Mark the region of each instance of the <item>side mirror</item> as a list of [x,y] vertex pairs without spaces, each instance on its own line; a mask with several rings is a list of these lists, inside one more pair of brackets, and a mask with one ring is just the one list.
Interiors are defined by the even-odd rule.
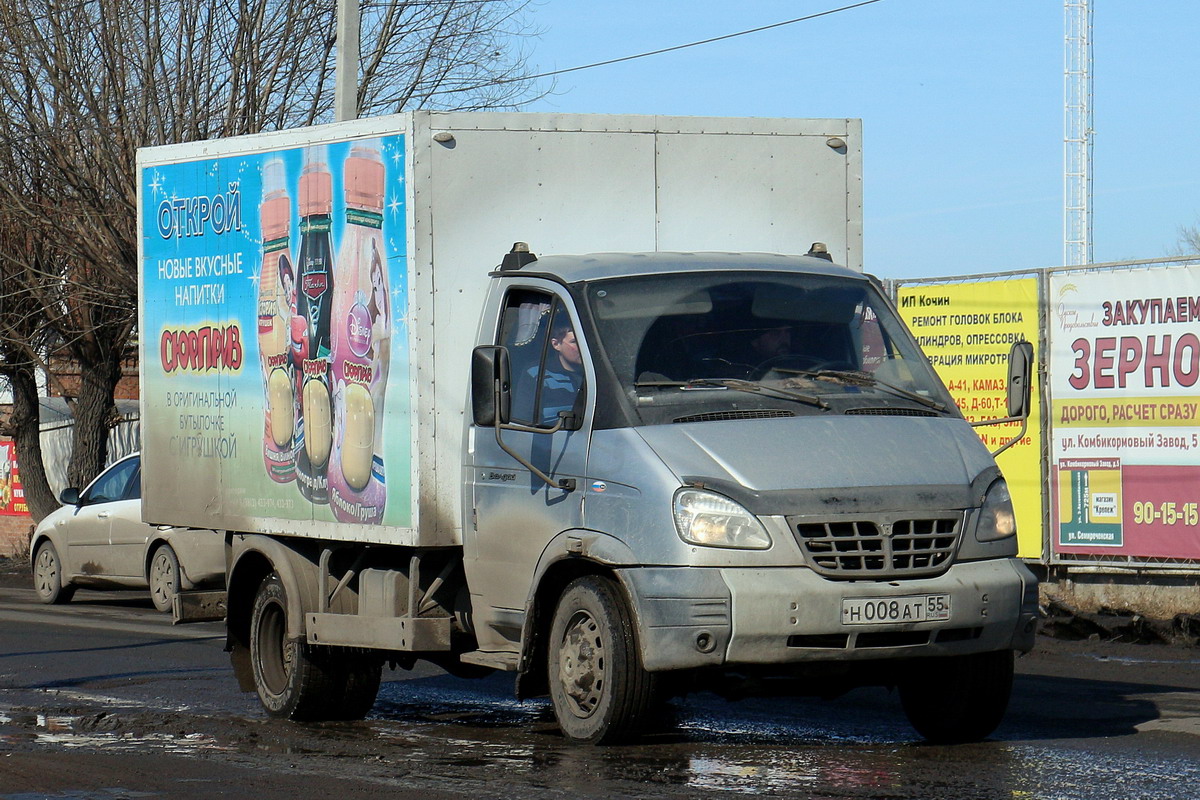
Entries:
[[1025,418],[1029,415],[1031,398],[1031,381],[1034,365],[1034,353],[1033,346],[1029,341],[1015,342],[1010,350],[1007,386],[1007,415],[1013,418]]
[[62,491],[59,497],[60,502],[65,506],[70,505],[77,507],[81,505],[80,494],[78,488],[67,488]]
[[511,417],[511,370],[507,347],[486,345],[477,347],[472,351],[471,374],[471,399],[474,424],[485,427],[493,427],[499,424],[507,424]]

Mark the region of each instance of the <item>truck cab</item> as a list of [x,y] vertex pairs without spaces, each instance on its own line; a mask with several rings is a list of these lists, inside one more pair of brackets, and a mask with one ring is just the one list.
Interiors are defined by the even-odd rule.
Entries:
[[573,738],[600,742],[642,725],[666,684],[662,676],[683,671],[718,691],[748,677],[790,678],[828,694],[866,682],[896,685],[915,728],[930,739],[980,738],[999,724],[1011,684],[1013,653],[1033,646],[1037,581],[1016,557],[1015,522],[1004,479],[873,279],[814,256],[699,253],[649,253],[513,258],[492,274],[472,366],[471,395],[464,438],[463,563],[480,660],[521,670],[530,693],[549,690],[562,728]]

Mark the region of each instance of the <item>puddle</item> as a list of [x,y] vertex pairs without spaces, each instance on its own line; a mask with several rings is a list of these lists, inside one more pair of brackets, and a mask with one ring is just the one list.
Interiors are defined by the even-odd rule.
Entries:
[[420,686],[416,680],[384,685],[369,719],[373,721],[411,722],[464,726],[480,729],[501,729],[531,726],[546,716],[549,710],[549,702],[542,700],[520,701],[511,696],[435,686]]
[[75,790],[67,790],[50,794],[42,792],[32,793],[8,793],[3,796],[5,800],[106,800],[110,798],[114,800],[161,796],[155,793],[135,791],[122,788],[101,788],[97,789]]
[[[859,706],[833,708],[823,703],[753,700],[732,706],[701,695],[670,703],[663,727],[634,747],[575,748],[562,740],[547,701],[517,702],[500,681],[472,683],[460,689],[433,679],[387,683],[371,716],[365,721],[300,725],[267,718],[257,708],[243,716],[226,713],[210,715],[164,705],[129,703],[100,695],[54,692],[0,708],[0,749],[52,748],[73,753],[204,756],[244,763],[325,775],[334,773],[416,789],[453,785],[466,795],[493,796],[499,786],[514,790],[505,796],[522,796],[521,786],[563,797],[584,785],[611,797],[689,797],[721,792],[731,795],[924,798],[1005,797],[1045,800],[1100,800],[1130,797],[1178,800],[1172,786],[1200,784],[1200,766],[1193,760],[1142,759],[1120,749],[1110,755],[1080,746],[1036,747],[990,742],[953,749],[918,745],[895,708],[879,710],[870,696]],[[101,790],[86,797],[103,800],[137,796]],[[69,793],[52,796],[52,800],[85,800]]]
[[701,739],[712,743],[785,744],[793,746],[820,746],[840,744],[897,744],[896,736],[882,736],[867,734],[839,734],[828,729],[804,726],[791,721],[784,723],[741,720],[694,715],[683,713],[677,721],[677,730],[692,739]]
[[793,792],[798,789],[813,790],[834,785],[841,790],[876,790],[900,785],[899,778],[890,770],[852,764],[814,755],[770,756],[765,762],[717,758],[692,758],[687,761],[685,785],[699,789],[731,791],[752,794],[783,792]]
[[[191,755],[204,751],[225,751],[231,749],[219,743],[214,737],[200,733],[170,733],[142,732],[135,729],[149,726],[106,711],[80,715],[30,712],[8,709],[0,712],[0,725],[10,726],[0,736],[3,741],[57,746],[70,749],[103,748],[105,753],[138,753],[150,751],[164,754]],[[136,730],[123,730],[131,726]]]
[[1152,665],[1168,665],[1191,666],[1200,665],[1200,659],[1144,659],[1129,657],[1119,657],[1103,655],[1087,654],[1088,658],[1097,661],[1133,666]]
[[226,751],[230,749],[220,745],[210,737],[199,735],[188,735],[181,738],[171,734],[117,734],[113,733],[85,734],[70,732],[47,732],[36,734],[35,741],[40,744],[50,744],[70,748],[103,748],[106,754],[123,753],[135,753],[142,754],[150,751],[162,754],[179,755],[194,755],[204,751]]
[[[143,704],[113,696],[66,689],[54,689],[54,698],[64,698],[83,703],[110,707],[131,709],[136,708],[151,708]],[[179,713],[192,713],[196,711],[193,706],[186,704],[173,703],[159,699],[152,708],[153,711]]]
[[[1141,800],[1173,800],[1195,796],[1186,787],[1195,786],[1200,777],[1200,766],[1193,758],[1143,757],[1114,753],[1098,753],[1093,748],[1086,751],[1060,750],[1034,746],[1010,747],[1014,759],[1013,774],[1025,790],[1035,797],[1051,796],[1065,800],[1125,800],[1132,797]],[[1047,793],[1050,786],[1054,788],[1054,795]]]

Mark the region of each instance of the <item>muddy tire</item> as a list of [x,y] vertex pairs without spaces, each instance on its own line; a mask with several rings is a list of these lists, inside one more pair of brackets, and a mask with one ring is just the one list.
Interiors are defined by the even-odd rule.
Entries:
[[255,598],[250,625],[250,656],[255,686],[262,706],[271,716],[299,721],[311,721],[331,718],[335,713],[337,702],[342,699],[343,685],[329,658],[317,653],[305,642],[288,639],[288,601],[285,587],[277,574],[273,573],[263,579]]
[[174,598],[179,590],[180,580],[180,570],[177,556],[169,545],[163,544],[157,548],[151,558],[148,573],[148,582],[152,600],[156,609],[161,612],[171,612]]
[[1012,650],[971,655],[923,660],[913,663],[911,672],[899,687],[902,705],[911,724],[922,737],[933,743],[961,743],[983,740],[995,730],[1005,714],[1012,688],[1014,656]]
[[34,587],[40,602],[47,604],[59,604],[69,602],[75,591],[75,586],[63,584],[63,572],[62,563],[53,544],[49,541],[45,541],[38,546],[32,561],[32,571]]
[[606,744],[632,739],[644,730],[654,706],[656,677],[642,667],[631,615],[619,587],[610,580],[595,576],[585,576],[569,584],[560,599],[553,617],[549,645],[548,680],[556,718],[565,738],[580,743]]
[[360,655],[336,655],[334,663],[334,670],[339,673],[341,688],[340,698],[336,702],[331,710],[330,719],[345,720],[360,720],[368,714],[375,704],[381,680],[382,664],[378,659]]

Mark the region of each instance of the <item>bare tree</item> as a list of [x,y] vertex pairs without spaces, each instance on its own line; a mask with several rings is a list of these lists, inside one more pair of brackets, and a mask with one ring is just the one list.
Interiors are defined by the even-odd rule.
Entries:
[[1181,256],[1188,255],[1200,254],[1200,226],[1192,225],[1194,226],[1180,226],[1177,230],[1178,236],[1175,248],[1172,254]]
[[[0,339],[13,345],[13,367],[46,360],[52,347],[70,355],[79,366],[80,382],[71,402],[76,419],[74,448],[67,479],[74,485],[86,484],[107,462],[107,430],[116,417],[112,395],[136,329],[137,273],[135,151],[141,146],[230,136],[329,121],[333,114],[334,0],[0,0],[0,181],[0,239],[26,242],[0,254],[7,287],[24,298],[20,314],[38,314],[39,344],[21,340],[30,333],[12,318],[18,303],[0,305]],[[524,16],[527,0],[364,0],[358,108],[363,116],[419,107],[449,109],[511,109],[533,98],[536,88],[527,76],[523,37],[531,33]]]
[[35,237],[22,234],[16,226],[6,223],[0,209],[0,249],[7,253],[24,255],[10,260],[0,268],[0,375],[11,390],[13,401],[12,413],[1,433],[14,439],[22,472],[25,499],[33,517],[39,520],[58,506],[47,482],[40,446],[39,392],[37,382],[38,369],[44,367],[45,339],[44,319],[37,300],[28,289],[28,276],[18,271],[17,261],[33,265],[39,261]]

